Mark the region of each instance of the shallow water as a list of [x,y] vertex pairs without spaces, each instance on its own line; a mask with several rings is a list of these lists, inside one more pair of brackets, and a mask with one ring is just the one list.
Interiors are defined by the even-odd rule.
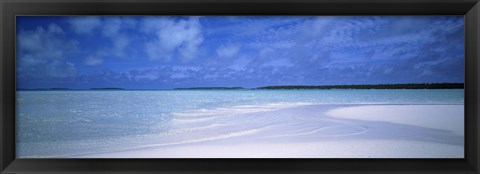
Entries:
[[[289,111],[276,112],[277,117],[265,116],[264,112],[273,112],[290,107],[309,104],[321,105],[348,104],[463,104],[464,98],[464,90],[190,90],[161,90],[157,91],[17,91],[17,157],[59,157],[92,153],[114,151],[165,144],[170,145],[224,139],[260,133],[267,137],[301,135],[307,132],[326,132],[331,135],[337,133],[344,134],[362,132],[362,127],[349,127],[345,126],[341,129],[328,122],[315,123],[299,122],[295,127],[302,129],[280,134],[282,126],[277,126],[295,119],[291,117],[281,117]],[[273,126],[277,129],[268,129]],[[291,112],[289,116],[296,114]]]

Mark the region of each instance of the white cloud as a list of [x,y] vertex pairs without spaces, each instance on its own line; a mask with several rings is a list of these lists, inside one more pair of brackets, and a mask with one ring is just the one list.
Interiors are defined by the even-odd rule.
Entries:
[[111,39],[111,40],[113,44],[113,51],[114,55],[118,56],[119,57],[125,57],[126,55],[125,50],[130,43],[130,39],[124,35],[118,35],[118,36]]
[[216,49],[216,52],[219,57],[231,57],[238,53],[240,49],[240,46],[232,44],[227,44],[229,45],[223,45]]
[[181,73],[172,73],[170,77],[170,78],[175,79],[179,79],[188,78],[189,76],[188,74],[184,72],[179,72]]
[[201,31],[201,26],[198,17],[192,17],[185,19],[176,20],[164,17],[154,17],[150,18],[146,18],[143,22],[142,31],[155,37],[145,44],[145,51],[151,60],[163,60],[167,61],[171,60],[174,54],[178,51],[179,58],[183,61],[188,61],[194,58],[198,55],[198,48],[203,41],[203,37]]
[[320,17],[316,17],[311,24],[312,26],[312,28],[308,29],[309,28],[304,28],[310,31],[310,32],[317,33],[317,34],[320,33],[325,32],[325,30],[327,30],[329,25],[331,25],[331,23],[336,21],[339,17],[331,16],[318,16]]
[[237,71],[241,71],[246,69],[246,67],[252,60],[253,59],[244,56],[242,57],[241,57],[235,60],[231,66],[228,67],[232,69],[233,69]]
[[59,78],[75,76],[76,72],[75,65],[67,60],[67,56],[76,50],[78,45],[78,42],[74,40],[65,40],[63,29],[52,22],[48,28],[38,27],[34,30],[20,31],[17,38],[18,47],[17,49],[18,67],[17,71],[20,77],[28,76],[34,78]]
[[87,17],[73,17],[69,20],[68,21],[70,24],[72,28],[72,30],[78,34],[86,34],[90,33],[96,28],[100,26],[101,26],[101,21],[99,17],[89,16]]
[[154,40],[154,42],[150,42],[146,43],[145,48],[145,50],[150,60],[156,60],[171,61],[172,57],[172,55],[171,51],[167,51],[160,48],[162,47],[158,46],[162,44]]
[[261,57],[265,57],[274,52],[274,49],[270,48],[271,47],[267,47],[262,49],[261,50],[259,53],[259,54]]
[[175,66],[171,68],[173,69],[171,70],[176,71],[190,71],[197,72],[203,69],[202,67],[198,66]]
[[158,79],[158,75],[154,74],[143,74],[141,75],[137,75],[135,78],[136,81],[143,80],[154,80]]
[[53,34],[57,34],[62,35],[64,34],[64,32],[62,28],[55,24],[50,24],[48,28],[48,32]]
[[102,28],[102,32],[103,36],[113,38],[117,36],[118,35],[120,30],[122,26],[122,20],[119,18],[108,18],[108,19],[103,21]]
[[130,37],[123,31],[127,29],[133,28],[136,26],[136,22],[129,18],[107,18],[102,21],[102,35],[110,39],[112,43],[112,48],[108,51],[112,52],[116,56],[121,57],[125,57],[126,55],[125,50],[130,43],[131,41]]
[[[103,63],[103,60],[106,55],[109,55],[104,53],[109,53],[112,55],[123,58],[127,56],[126,49],[131,41],[130,37],[123,30],[134,28],[136,24],[136,22],[130,18],[126,17],[113,17],[103,18],[91,16],[86,17],[73,17],[68,20],[73,31],[78,34],[88,34],[94,32],[98,28],[102,35],[110,40],[112,46],[102,47],[98,48],[97,54],[91,55],[85,60],[85,64],[90,65],[98,65]],[[101,52],[105,54],[98,54],[98,52]]]
[[103,64],[103,60],[102,58],[89,56],[89,57],[86,58],[84,64],[85,62],[85,65],[91,66],[95,66]]
[[207,74],[202,78],[207,79],[214,79],[212,80],[217,79],[220,77],[222,77],[216,73],[214,74]]

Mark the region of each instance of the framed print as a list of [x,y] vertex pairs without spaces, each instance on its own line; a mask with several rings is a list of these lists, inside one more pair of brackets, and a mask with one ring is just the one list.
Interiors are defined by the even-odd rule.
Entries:
[[157,1],[110,1],[100,2],[78,1],[8,1],[2,2],[2,88],[1,171],[7,173],[38,172],[130,172],[134,173],[163,172],[347,172],[478,172],[478,24],[478,1],[445,1],[441,2],[419,1],[358,2],[302,1],[254,1],[236,2],[206,1],[202,2],[186,1],[171,2]]
[[16,99],[16,158],[464,158],[464,16],[131,16],[17,16]]

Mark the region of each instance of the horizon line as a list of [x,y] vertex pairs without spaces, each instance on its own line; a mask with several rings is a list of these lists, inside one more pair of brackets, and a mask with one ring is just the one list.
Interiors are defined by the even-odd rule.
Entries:
[[80,88],[57,87],[43,88],[16,88],[16,90],[178,90],[184,89],[207,88],[213,88],[236,89],[258,89],[272,87],[334,87],[345,86],[343,87],[350,86],[370,86],[393,85],[447,85],[451,85],[456,84],[454,85],[466,84],[463,82],[460,83],[458,82],[453,83],[449,82],[443,82],[439,83],[394,83],[364,84],[347,84],[325,85],[270,85],[254,87],[248,88],[250,87],[230,86],[198,86],[186,87],[164,88],[134,88],[112,87],[102,87]]

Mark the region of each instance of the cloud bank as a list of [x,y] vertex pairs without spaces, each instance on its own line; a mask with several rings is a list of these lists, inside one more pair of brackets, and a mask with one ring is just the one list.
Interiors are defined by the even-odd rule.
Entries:
[[410,83],[464,82],[464,25],[462,16],[338,16],[272,17],[266,16],[222,17],[218,16],[196,17],[177,17],[173,16],[155,17],[92,17],[57,17],[41,20],[31,17],[19,17],[17,41],[17,70],[19,85],[25,88],[48,87],[60,87],[83,88],[112,86],[130,88],[165,88],[199,86],[236,86],[253,87],[269,85],[314,85],[347,84]]

